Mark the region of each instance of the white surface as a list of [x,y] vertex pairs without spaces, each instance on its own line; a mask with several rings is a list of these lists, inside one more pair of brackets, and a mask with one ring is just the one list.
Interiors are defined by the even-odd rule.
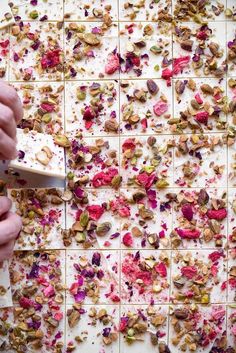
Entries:
[[[17,146],[18,151],[22,151],[25,153],[24,158],[18,158],[10,162],[10,167],[21,170],[30,171],[28,172],[35,173],[45,175],[54,176],[61,179],[65,180],[65,166],[64,149],[61,147],[55,144],[52,136],[33,132],[26,133],[25,134],[23,130],[19,129],[17,131],[17,137],[18,141]],[[44,146],[49,148],[52,154],[52,157],[49,162],[46,166],[44,165],[36,159],[36,154],[39,153]]]

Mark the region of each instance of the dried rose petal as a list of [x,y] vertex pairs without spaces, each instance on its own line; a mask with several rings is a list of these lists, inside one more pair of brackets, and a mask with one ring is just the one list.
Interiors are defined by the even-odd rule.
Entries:
[[114,176],[118,175],[118,170],[115,168],[110,168],[105,172],[100,172],[94,175],[93,180],[92,178],[92,183],[93,187],[97,188],[102,186],[109,185],[110,185],[112,180]]
[[96,251],[93,255],[92,260],[92,264],[98,266],[100,266],[101,260],[101,254],[97,252]]
[[78,291],[76,295],[74,295],[74,298],[76,303],[80,303],[83,302],[86,296],[86,295],[85,291]]
[[162,277],[167,277],[167,270],[166,266],[164,262],[160,262],[159,264],[155,265],[155,269],[158,274]]
[[198,104],[202,104],[203,102],[203,101],[199,93],[198,92],[195,96],[195,100],[196,100]]
[[182,57],[174,59],[173,64],[173,74],[176,75],[182,72],[185,67],[188,66],[189,63],[191,58],[190,56],[184,56],[186,57]]
[[59,49],[54,50],[50,51],[45,54],[44,55],[41,60],[41,65],[43,69],[52,68],[53,68],[59,64],[60,64],[60,60],[61,50]]
[[213,262],[215,262],[219,260],[220,258],[224,256],[223,252],[221,251],[216,251],[212,252],[211,254],[209,254],[208,258]]
[[189,221],[192,221],[193,217],[193,210],[191,204],[187,203],[183,205],[181,209],[182,212],[184,217]]
[[150,174],[150,175],[145,172],[144,172],[140,174],[136,177],[139,184],[147,189],[151,187],[153,185],[155,178],[155,173]]
[[197,270],[195,266],[184,266],[186,267],[182,267],[181,270],[181,274],[189,279],[191,279],[196,276],[197,272]]
[[92,120],[95,116],[94,110],[89,106],[87,106],[84,111],[83,115],[83,119],[87,121],[88,119],[88,121]]
[[128,317],[121,317],[119,326],[119,330],[120,332],[124,332],[128,326],[128,321],[129,321]]
[[127,150],[134,150],[136,146],[134,139],[130,138],[129,138],[127,139],[126,139],[122,145],[122,149],[124,153]]

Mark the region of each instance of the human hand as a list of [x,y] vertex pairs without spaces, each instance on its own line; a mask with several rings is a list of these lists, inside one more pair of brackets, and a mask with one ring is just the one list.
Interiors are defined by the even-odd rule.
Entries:
[[22,222],[20,217],[10,211],[12,204],[11,200],[5,196],[1,196],[0,199],[0,262],[4,260],[9,259],[12,255],[15,241],[20,231],[22,226]]
[[0,159],[4,159],[9,160],[16,158],[17,154],[16,145],[16,129],[17,125],[23,117],[23,110],[21,102],[14,88],[3,82],[0,82]]

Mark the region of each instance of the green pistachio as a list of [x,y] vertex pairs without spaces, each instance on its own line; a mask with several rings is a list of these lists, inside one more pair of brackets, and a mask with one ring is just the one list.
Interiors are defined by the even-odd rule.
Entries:
[[29,13],[29,17],[32,19],[37,19],[39,15],[37,10],[35,10]]

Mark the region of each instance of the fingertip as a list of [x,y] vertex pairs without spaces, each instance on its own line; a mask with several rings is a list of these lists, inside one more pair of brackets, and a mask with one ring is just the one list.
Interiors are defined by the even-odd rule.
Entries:
[[8,197],[4,196],[0,196],[0,216],[4,214],[10,210],[12,206],[12,202]]

